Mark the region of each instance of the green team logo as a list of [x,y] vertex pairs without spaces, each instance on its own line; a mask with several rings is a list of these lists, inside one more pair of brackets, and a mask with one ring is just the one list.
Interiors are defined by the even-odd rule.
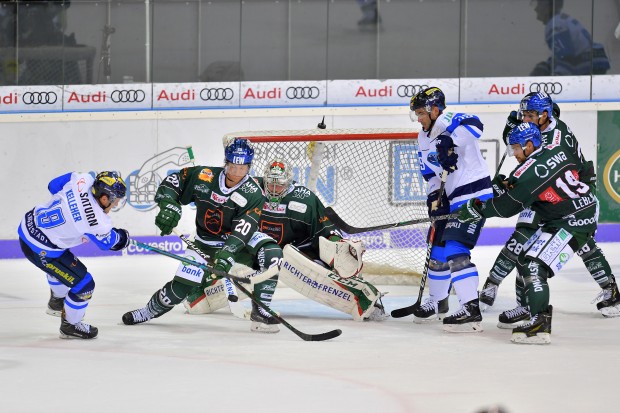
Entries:
[[609,158],[609,159],[604,169],[603,178],[604,186],[608,193],[616,202],[620,203],[620,149]]
[[559,256],[559,261],[562,263],[566,263],[569,259],[570,258],[568,254],[566,253],[561,253]]

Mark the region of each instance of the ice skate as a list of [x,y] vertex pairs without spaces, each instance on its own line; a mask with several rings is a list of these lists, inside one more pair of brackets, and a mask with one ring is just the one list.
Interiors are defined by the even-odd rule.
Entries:
[[279,326],[278,328],[279,321],[270,315],[264,310],[254,303],[252,303],[252,311],[250,316],[251,326],[251,332],[272,333],[276,333],[280,331]]
[[482,332],[483,330],[481,325],[482,317],[480,311],[478,299],[475,299],[462,305],[461,309],[455,313],[443,319],[443,327],[444,331],[453,332],[462,332],[466,333],[475,332]]
[[64,306],[64,301],[65,301],[64,297],[55,297],[50,289],[50,299],[49,299],[46,311],[47,314],[57,317],[60,317]]
[[550,304],[546,311],[535,315],[531,318],[530,322],[524,324],[513,329],[511,340],[511,342],[518,344],[548,344],[552,341],[550,335],[551,333],[552,307]]
[[508,310],[503,312],[499,315],[497,327],[503,329],[511,329],[516,327],[521,321],[525,321],[529,320],[530,316],[528,308],[519,306],[511,310]]
[[420,324],[429,323],[435,321],[441,321],[447,314],[449,310],[448,295],[444,299],[437,301],[434,300],[430,297],[425,300],[424,304],[415,307],[413,311],[414,318],[412,322]]
[[493,306],[497,293],[499,285],[494,282],[489,278],[487,278],[482,289],[479,294],[479,298],[481,310],[484,311],[489,307]]

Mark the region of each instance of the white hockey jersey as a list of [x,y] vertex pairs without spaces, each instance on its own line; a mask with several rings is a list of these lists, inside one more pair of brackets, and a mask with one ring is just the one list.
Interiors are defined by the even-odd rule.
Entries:
[[118,231],[112,227],[112,221],[99,205],[91,192],[94,179],[89,173],[74,173],[59,176],[49,183],[48,188],[52,194],[51,200],[28,211],[22,220],[18,229],[18,233],[21,239],[29,245],[32,250],[39,254],[43,251],[48,256],[52,258],[61,255],[64,250],[91,241],[95,242],[100,249],[109,249],[115,246],[120,239]]
[[457,165],[458,169],[448,175],[445,187],[445,192],[450,203],[450,210],[454,211],[462,204],[475,197],[483,200],[490,199],[493,195],[489,170],[479,148],[478,141],[482,134],[483,125],[477,116],[462,113],[444,112],[436,120],[430,132],[421,131],[418,136],[419,153],[421,174],[428,183],[428,194],[440,188],[443,169],[439,163],[436,145],[438,136],[450,136],[456,146],[454,150],[458,157]]

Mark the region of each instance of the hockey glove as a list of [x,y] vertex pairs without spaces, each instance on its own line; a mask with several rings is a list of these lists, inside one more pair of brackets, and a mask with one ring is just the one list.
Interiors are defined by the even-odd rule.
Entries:
[[181,217],[182,213],[181,207],[178,203],[171,201],[168,200],[160,202],[159,206],[160,210],[155,220],[155,224],[161,231],[162,236],[170,234],[172,231],[172,229],[176,227]]
[[508,135],[512,129],[516,127],[522,123],[522,121],[518,112],[516,111],[511,111],[507,119],[505,127],[502,133],[502,137],[505,144],[506,145],[508,146]]
[[450,136],[444,135],[440,135],[437,140],[436,147],[438,155],[438,160],[443,169],[449,173],[453,172],[458,169],[457,167],[458,155],[454,151],[455,146],[453,140]]
[[497,197],[503,195],[507,190],[506,182],[506,178],[504,174],[500,174],[496,176],[495,176],[492,181],[492,186],[494,194]]
[[227,251],[222,249],[215,253],[214,258],[214,264],[213,269],[221,271],[228,273],[233,265],[236,264],[232,254]]
[[449,214],[450,212],[450,208],[449,201],[445,192],[442,194],[441,203],[439,204],[438,200],[439,190],[436,190],[428,194],[427,201],[428,215],[431,217]]
[[482,202],[476,198],[474,198],[469,200],[458,209],[458,220],[464,223],[475,222],[479,221],[484,218],[482,214]]
[[117,233],[118,239],[116,243],[110,248],[110,250],[115,251],[121,250],[125,248],[129,245],[130,240],[129,236],[129,232],[127,230],[119,228],[113,228],[113,232],[114,231]]

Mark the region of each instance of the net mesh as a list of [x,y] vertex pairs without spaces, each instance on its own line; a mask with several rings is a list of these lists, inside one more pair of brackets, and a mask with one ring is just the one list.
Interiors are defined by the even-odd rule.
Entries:
[[[223,138],[226,143],[237,137],[249,139],[253,143],[255,150],[253,174],[261,174],[267,162],[278,156],[288,161],[294,172],[294,180],[312,188],[326,206],[331,206],[345,222],[354,227],[367,227],[427,217],[425,184],[419,171],[417,137],[416,130],[398,129],[357,129],[317,130],[304,131],[271,131],[230,133]],[[366,246],[364,274],[372,274],[404,276],[419,276],[423,270],[426,252],[426,238],[428,223],[384,230],[348,235],[347,238],[362,239]]]

